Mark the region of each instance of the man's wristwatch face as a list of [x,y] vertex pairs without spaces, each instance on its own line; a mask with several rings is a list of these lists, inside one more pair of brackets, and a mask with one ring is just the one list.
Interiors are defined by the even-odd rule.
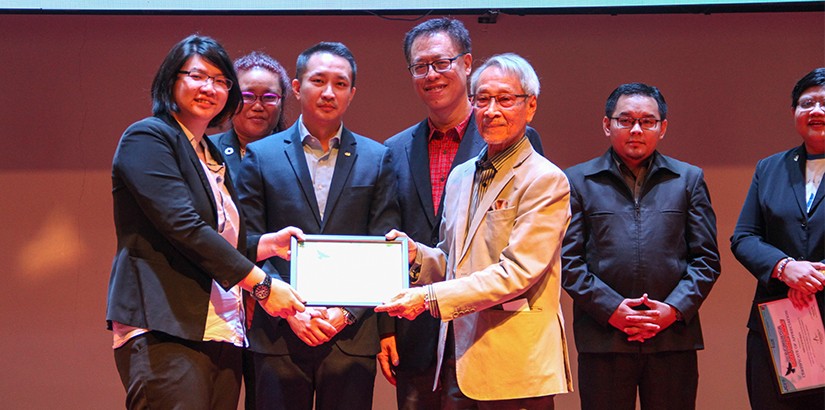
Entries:
[[251,294],[255,299],[260,301],[265,299],[269,296],[271,289],[271,277],[268,275],[266,275],[265,279],[261,282],[255,285],[252,290]]
[[343,308],[341,308],[342,311],[347,325],[351,325],[355,323],[356,322],[356,318],[352,313],[347,310]]

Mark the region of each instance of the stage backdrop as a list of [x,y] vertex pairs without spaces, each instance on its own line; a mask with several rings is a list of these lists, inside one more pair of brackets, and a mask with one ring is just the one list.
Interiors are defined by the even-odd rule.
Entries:
[[[345,118],[348,128],[381,141],[423,118],[426,112],[414,93],[401,49],[404,32],[421,21],[410,15],[389,19],[376,16],[54,15],[0,14],[0,185],[4,190],[0,203],[5,235],[0,235],[0,276],[5,280],[0,306],[0,400],[6,408],[122,409],[125,396],[112,360],[111,335],[105,328],[106,289],[115,242],[111,205],[110,162],[119,137],[127,125],[150,114],[149,84],[161,60],[173,43],[194,32],[217,37],[234,57],[259,49],[281,60],[292,75],[297,53],[320,40],[341,41],[350,47],[358,62],[357,94]],[[717,215],[723,274],[702,309],[706,349],[699,354],[700,380],[697,405],[701,409],[747,409],[744,369],[745,324],[755,281],[729,253],[729,240],[757,159],[801,143],[793,128],[789,94],[794,82],[811,69],[824,65],[825,16],[820,12],[782,13],[499,16],[497,24],[479,24],[474,16],[460,16],[472,33],[475,62],[499,52],[518,52],[533,63],[543,83],[534,127],[540,131],[548,158],[563,168],[602,154],[609,144],[600,129],[605,97],[621,82],[643,81],[660,87],[670,104],[668,134],[660,146],[662,152],[704,167]],[[380,375],[376,385],[375,409],[394,409],[394,392]],[[576,393],[557,397],[560,410],[580,407]],[[564,295],[566,327],[572,343],[570,299]],[[290,123],[298,116],[294,98],[286,102]],[[574,373],[576,352],[570,343]]]

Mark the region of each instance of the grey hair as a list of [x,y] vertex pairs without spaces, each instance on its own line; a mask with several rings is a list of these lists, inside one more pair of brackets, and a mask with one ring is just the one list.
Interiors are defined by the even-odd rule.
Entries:
[[492,56],[487,60],[477,69],[472,74],[470,82],[471,86],[471,93],[475,94],[477,90],[479,77],[484,70],[491,67],[497,67],[509,75],[513,75],[518,77],[522,88],[525,93],[531,95],[538,96],[540,91],[540,82],[536,73],[528,61],[519,55],[512,53],[505,53]]

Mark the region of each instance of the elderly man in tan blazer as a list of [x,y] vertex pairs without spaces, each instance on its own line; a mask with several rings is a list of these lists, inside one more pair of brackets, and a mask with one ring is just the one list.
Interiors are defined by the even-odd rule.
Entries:
[[[552,409],[554,394],[573,391],[560,304],[560,246],[570,219],[568,181],[560,169],[535,152],[525,137],[525,129],[535,114],[539,89],[538,77],[528,62],[516,54],[503,54],[492,57],[474,73],[471,79],[472,99],[477,125],[487,145],[477,157],[456,167],[448,177],[439,244],[434,249],[410,241],[411,283],[422,286],[409,288],[375,310],[411,320],[425,311],[442,320],[439,338],[438,367],[434,388],[441,386],[442,402],[446,408],[507,408]],[[394,230],[386,235],[389,240],[405,234]]]

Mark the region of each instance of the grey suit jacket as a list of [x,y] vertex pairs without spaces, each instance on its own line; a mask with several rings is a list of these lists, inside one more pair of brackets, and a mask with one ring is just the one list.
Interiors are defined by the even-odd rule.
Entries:
[[[562,171],[534,151],[529,144],[523,144],[495,175],[472,220],[468,220],[476,160],[467,161],[455,168],[448,179],[445,191],[445,210],[440,229],[440,242],[435,249],[422,244],[419,248],[421,267],[416,284],[432,283],[443,321],[440,328],[438,350],[439,369],[446,345],[447,321],[454,321],[456,374],[462,393],[476,400],[501,400],[549,395],[571,391],[572,386],[562,314],[559,303],[561,275],[561,243],[570,218],[568,181]],[[522,309],[515,309],[503,304],[515,300],[522,300]]]
[[[401,223],[398,228],[417,242],[432,246],[437,245],[439,223],[444,212],[443,205],[435,212],[430,177],[428,142],[430,130],[426,119],[386,140],[384,144],[390,149],[393,159],[393,168],[398,179],[398,193],[401,212]],[[398,368],[404,370],[423,370],[435,364],[436,340],[439,325],[437,320],[427,315],[422,315],[412,321],[404,320],[396,320],[396,340],[400,359]],[[479,133],[475,121],[471,118],[452,164],[452,168],[476,156],[486,144]],[[528,127],[526,134],[536,152],[543,154],[541,139],[535,129]]]

